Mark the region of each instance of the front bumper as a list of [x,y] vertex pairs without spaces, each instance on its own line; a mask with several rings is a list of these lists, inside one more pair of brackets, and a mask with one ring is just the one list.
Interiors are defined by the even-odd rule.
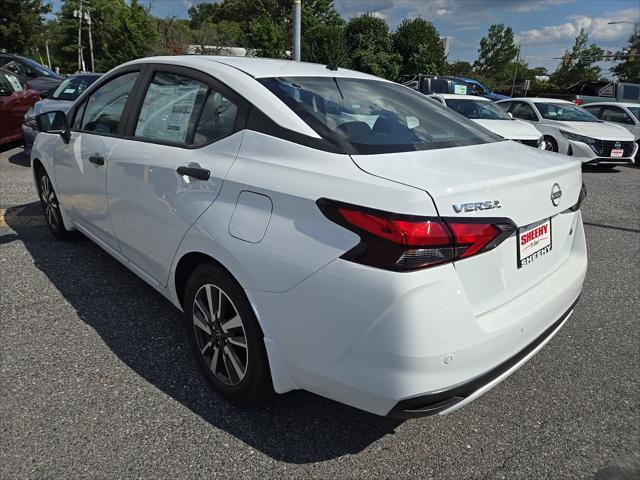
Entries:
[[25,153],[29,153],[34,143],[37,133],[34,129],[30,127],[25,124],[21,125]]
[[566,154],[577,157],[585,164],[596,165],[619,165],[634,164],[634,158],[638,150],[638,144],[635,145],[633,150],[630,155],[626,155],[623,157],[611,157],[598,155],[590,146],[585,143],[572,140],[567,140],[568,144]]

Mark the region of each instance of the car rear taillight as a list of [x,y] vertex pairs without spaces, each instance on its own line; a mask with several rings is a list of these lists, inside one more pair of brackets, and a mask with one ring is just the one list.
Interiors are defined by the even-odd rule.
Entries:
[[585,102],[581,99],[576,99],[572,101],[574,102],[573,103],[578,106],[583,104]]
[[402,215],[322,199],[317,202],[322,212],[332,221],[358,234],[361,239],[360,243],[341,257],[359,263],[386,269],[401,271],[416,270],[469,257],[494,248],[511,235],[515,230],[513,223],[506,219],[490,220],[484,219],[437,218]]

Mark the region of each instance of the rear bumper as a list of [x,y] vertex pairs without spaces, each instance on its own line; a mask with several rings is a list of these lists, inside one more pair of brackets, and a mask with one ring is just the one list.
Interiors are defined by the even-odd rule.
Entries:
[[508,377],[522,366],[551,340],[570,317],[578,300],[576,300],[572,306],[557,320],[532,342],[515,355],[491,370],[467,382],[449,389],[400,401],[387,415],[394,418],[412,418],[439,414],[444,415],[460,408],[481,395]]
[[[264,331],[273,377],[290,379],[289,384],[273,384],[278,393],[300,388],[379,415],[409,416],[398,411],[421,409],[418,415],[451,411],[476,398],[514,371],[547,342],[566,318],[581,291],[587,268],[586,244],[579,211],[574,224],[575,232],[570,251],[554,271],[506,302],[486,308],[473,305],[469,289],[475,286],[461,282],[459,268],[450,264],[410,273],[389,272],[341,260],[332,262],[287,292],[279,293],[247,291]],[[479,279],[492,274],[481,268],[477,273]],[[432,408],[434,412],[425,412],[425,406]]]

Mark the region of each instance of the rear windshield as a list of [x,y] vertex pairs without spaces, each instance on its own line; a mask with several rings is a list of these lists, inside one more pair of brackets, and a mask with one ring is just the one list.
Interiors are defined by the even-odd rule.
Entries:
[[473,99],[450,99],[446,99],[447,106],[468,118],[473,119],[506,120],[511,120],[507,113],[490,101],[477,100]]
[[563,121],[597,122],[599,122],[599,120],[586,110],[570,104],[559,104],[536,102],[535,104],[543,118],[550,120]]
[[83,75],[79,76],[75,76],[69,77],[59,84],[53,93],[50,98],[57,100],[73,101],[79,97],[79,95],[83,93],[85,89],[98,79],[100,75]]
[[325,140],[344,149],[346,153],[370,154],[401,152],[445,148],[501,141],[500,137],[455,113],[451,110],[432,101],[422,94],[394,83],[374,80],[331,77],[293,77],[289,78],[266,78],[259,81],[277,96]]

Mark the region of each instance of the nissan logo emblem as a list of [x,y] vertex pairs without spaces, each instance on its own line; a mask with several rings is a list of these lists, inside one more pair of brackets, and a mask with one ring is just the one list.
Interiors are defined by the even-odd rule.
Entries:
[[620,149],[621,148],[621,144],[620,142],[616,142],[614,145],[614,146],[616,149]]
[[560,187],[558,183],[555,183],[552,187],[550,197],[551,201],[554,206],[558,206],[560,202],[560,199],[562,195],[562,192]]

